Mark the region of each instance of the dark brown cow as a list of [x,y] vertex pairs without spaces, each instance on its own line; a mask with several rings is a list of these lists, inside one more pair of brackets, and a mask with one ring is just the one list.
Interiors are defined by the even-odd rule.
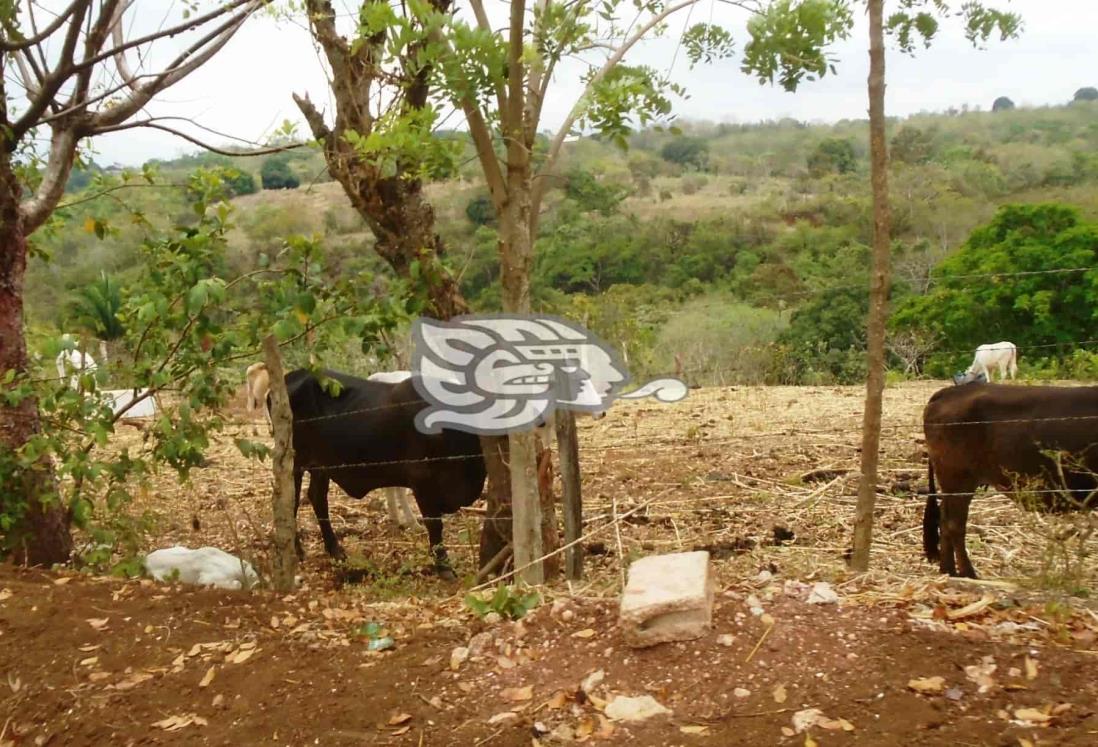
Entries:
[[[940,572],[976,578],[965,547],[966,524],[972,495],[978,487],[993,486],[1002,490],[1036,486],[1045,491],[1036,493],[1038,509],[1056,512],[1095,506],[1093,494],[1098,485],[1098,387],[1015,386],[988,384],[970,384],[943,389],[933,394],[924,411],[924,430],[929,458],[929,493],[923,517],[924,550],[928,561],[938,560]],[[1062,472],[1050,453],[1061,453]]]
[[328,495],[330,481],[337,483],[351,498],[361,498],[371,491],[391,487],[411,488],[427,528],[430,548],[439,572],[451,576],[442,537],[442,517],[478,500],[487,476],[478,436],[449,429],[430,435],[421,433],[415,426],[415,415],[427,405],[409,380],[394,384],[371,381],[327,370],[326,376],[340,383],[339,395],[330,395],[312,373],[303,369],[290,372],[285,377],[293,419],[295,506],[296,513],[304,472],[310,472],[308,497],[316,515],[327,552],[337,560],[345,554],[332,528],[329,516]]

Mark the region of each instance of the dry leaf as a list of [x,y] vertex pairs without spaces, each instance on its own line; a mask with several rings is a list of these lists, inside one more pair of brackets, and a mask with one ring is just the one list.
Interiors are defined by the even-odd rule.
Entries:
[[99,682],[103,680],[107,679],[112,676],[110,672],[98,671],[89,673],[89,680],[92,682]]
[[270,622],[270,626],[274,629],[278,629],[280,625],[280,622],[277,616],[272,616]]
[[1023,737],[1018,737],[1019,747],[1035,747],[1033,742]]
[[61,577],[54,580],[53,584],[58,586],[67,584],[67,583],[71,582],[73,577],[69,576],[64,576],[66,577]]
[[958,620],[967,617],[973,616],[981,612],[995,601],[995,597],[987,593],[978,601],[956,610],[951,610],[946,613],[947,618],[951,620]]
[[0,601],[4,601],[12,597],[13,593],[10,588],[6,588],[0,589]]
[[596,630],[589,628],[587,628],[582,630],[572,633],[572,637],[584,639],[588,639],[594,637],[596,634]]
[[111,688],[119,691],[123,691],[131,689],[144,682],[153,678],[153,675],[146,673],[136,673],[115,684]]
[[389,719],[388,724],[390,726],[399,726],[406,723],[412,719],[412,715],[407,713],[396,713]]
[[461,691],[467,694],[472,692],[474,690],[474,686],[472,683],[464,682],[459,682],[458,687]]
[[790,737],[794,736],[796,732],[791,728],[787,726],[783,726],[781,729],[782,734],[787,737]]
[[240,664],[248,660],[258,649],[249,649],[247,650],[241,650],[232,655],[231,654],[230,663],[236,664]]
[[558,710],[564,707],[567,702],[568,698],[567,694],[563,691],[558,691],[553,694],[553,696],[543,705],[550,710]]
[[1038,674],[1038,665],[1036,661],[1027,656],[1025,658],[1025,666],[1026,678],[1029,680],[1034,680]]
[[804,747],[818,747],[818,743],[808,734],[805,735]]
[[586,717],[581,720],[574,730],[574,737],[578,740],[585,740],[595,732],[596,725],[594,719],[590,717]]
[[513,669],[517,664],[511,659],[505,656],[501,655],[497,657],[497,664],[501,669],[506,670]]
[[523,702],[532,699],[533,688],[532,684],[521,688],[508,688],[501,691],[501,697],[512,702]]
[[172,662],[172,666],[178,668],[182,668],[185,664],[186,658],[186,654],[180,653]]
[[1062,703],[1058,704],[1052,708],[1051,713],[1053,716],[1057,716],[1061,715],[1066,712],[1072,708],[1072,704],[1068,703]]
[[599,722],[599,729],[595,736],[599,739],[608,739],[613,736],[615,729],[615,725],[607,718],[601,714],[597,714]]
[[101,644],[96,644],[92,645],[85,645],[78,648],[82,652],[91,652],[97,650],[101,648]]
[[933,676],[935,677],[910,679],[907,685],[908,688],[922,694],[937,694],[943,691],[945,682],[944,678],[940,676]]
[[506,711],[497,714],[488,719],[488,724],[492,725],[511,720],[516,720],[520,717],[517,714],[510,711]]
[[391,732],[391,736],[398,736],[402,735],[406,733],[411,729],[411,725],[406,725]]
[[200,682],[199,685],[200,688],[204,688],[208,686],[213,680],[215,676],[216,670],[216,666],[210,666],[206,673]]
[[1021,708],[1014,711],[1015,718],[1019,720],[1035,723],[1046,723],[1052,720],[1051,716],[1040,710],[1032,708]]
[[685,734],[700,735],[707,733],[709,727],[702,725],[689,725],[680,727],[680,732]]
[[787,693],[783,684],[778,684],[773,690],[773,698],[776,703],[781,704],[785,702],[787,698]]
[[98,661],[98,656],[92,656],[94,657],[89,657],[82,660],[79,663],[80,666],[91,666],[95,665]]
[[105,629],[109,621],[109,618],[89,618],[85,620],[97,631],[101,631]]

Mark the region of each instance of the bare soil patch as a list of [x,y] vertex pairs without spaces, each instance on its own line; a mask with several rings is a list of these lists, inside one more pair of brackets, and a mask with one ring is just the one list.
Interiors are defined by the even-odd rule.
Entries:
[[[586,531],[600,530],[588,543],[588,577],[583,583],[549,588],[544,603],[521,623],[482,623],[460,602],[474,569],[479,515],[475,508],[447,520],[446,539],[464,583],[448,584],[428,574],[425,532],[391,533],[379,501],[332,496],[334,528],[368,571],[361,584],[348,584],[325,557],[308,507],[299,515],[309,554],[295,595],[186,589],[145,582],[0,568],[0,744],[354,744],[521,745],[590,741],[612,744],[806,744],[806,733],[818,744],[1098,744],[1097,614],[1082,601],[1048,592],[1047,519],[1024,513],[1005,498],[976,498],[969,546],[978,570],[996,582],[975,585],[941,580],[920,557],[921,498],[915,491],[925,481],[919,420],[934,383],[890,387],[886,395],[884,459],[871,575],[851,578],[842,560],[851,534],[861,407],[861,388],[732,387],[698,390],[675,407],[623,402],[603,421],[581,424]],[[264,564],[270,496],[266,465],[239,457],[231,437],[252,435],[241,413],[210,454],[210,463],[183,486],[166,476],[151,486],[139,505],[156,519],[148,547],[216,545]],[[635,651],[623,647],[616,626],[616,597],[624,564],[638,555],[699,548],[711,550],[720,584],[714,630],[699,641]],[[651,695],[672,712],[638,724],[608,721],[603,707],[615,695]],[[369,622],[380,623],[397,643],[393,651],[370,652],[359,630]],[[841,597],[838,605],[807,605],[804,582],[829,581]],[[794,714],[818,708],[818,723],[792,736]],[[1093,590],[1096,570],[1090,560],[1072,584]],[[917,693],[908,682],[942,677],[940,688]],[[603,682],[581,694],[580,682],[600,670]],[[471,648],[468,660],[450,664],[458,647]],[[141,433],[127,430],[118,440],[139,442]],[[640,505],[642,509],[617,524],[613,518]]]

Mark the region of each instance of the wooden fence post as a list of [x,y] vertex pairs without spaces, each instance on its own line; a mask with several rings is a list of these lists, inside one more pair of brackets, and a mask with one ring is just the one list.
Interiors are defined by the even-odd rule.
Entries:
[[293,590],[298,558],[295,551],[296,523],[294,508],[294,482],[293,469],[294,455],[292,439],[292,417],[285,381],[281,355],[274,335],[268,335],[264,340],[265,361],[269,376],[272,407],[271,418],[275,441],[272,463],[273,476],[272,493],[272,503],[274,534],[274,546],[272,572],[275,589],[283,593]]
[[[582,534],[582,501],[578,442],[574,412],[567,410],[557,410],[555,416],[562,488],[562,511],[566,546],[580,538]],[[583,573],[583,560],[584,550],[582,542],[565,549],[565,575],[568,580],[581,580]]]

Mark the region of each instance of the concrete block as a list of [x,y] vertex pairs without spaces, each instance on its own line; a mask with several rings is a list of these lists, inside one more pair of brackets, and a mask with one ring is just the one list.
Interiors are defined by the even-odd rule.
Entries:
[[711,626],[714,589],[714,580],[710,569],[708,552],[699,551],[651,556],[636,561],[629,567],[627,584],[620,605],[619,621],[625,642],[632,647],[645,647],[665,642],[691,640],[703,636]]

